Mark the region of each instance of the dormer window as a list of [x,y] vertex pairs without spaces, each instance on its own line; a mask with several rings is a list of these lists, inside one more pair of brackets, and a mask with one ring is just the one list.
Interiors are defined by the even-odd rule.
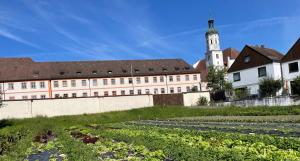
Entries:
[[190,67],[186,66],[185,69],[186,70],[190,70]]
[[81,71],[77,71],[76,73],[77,75],[81,75],[83,73]]
[[164,72],[168,71],[167,70],[167,68],[163,67],[162,70]]
[[109,71],[106,73],[111,74],[112,74],[112,71]]
[[34,71],[33,73],[33,77],[38,77],[39,76],[39,72],[38,71]]
[[123,74],[124,73],[127,73],[127,70],[126,69],[122,69]]
[[179,71],[181,69],[179,67],[175,67],[175,71]]
[[61,71],[60,74],[61,75],[65,75],[65,72]]
[[152,68],[147,69],[150,71],[154,71],[154,69]]
[[134,69],[135,73],[139,73],[139,69],[135,69],[135,71]]
[[93,72],[92,70],[92,74],[95,74],[93,75],[97,74],[97,72],[95,69]]
[[249,63],[250,61],[250,56],[246,56],[244,59],[244,63]]

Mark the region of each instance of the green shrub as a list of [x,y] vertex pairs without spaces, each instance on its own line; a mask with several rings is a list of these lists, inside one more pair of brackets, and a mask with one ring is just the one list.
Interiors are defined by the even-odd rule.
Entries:
[[282,84],[281,80],[275,80],[272,78],[265,78],[261,80],[259,84],[259,89],[260,87],[259,91],[261,96],[264,97],[276,96],[276,92],[277,92],[281,89],[282,85]]
[[245,88],[243,88],[235,89],[234,94],[234,99],[238,100],[243,99],[247,99],[250,95],[250,93],[248,89],[247,88],[246,86]]
[[293,92],[291,93],[298,95],[300,95],[300,76],[296,77],[292,82],[292,86],[293,86],[292,90]]
[[204,106],[208,105],[208,101],[206,97],[200,97],[197,102],[197,105],[200,106]]

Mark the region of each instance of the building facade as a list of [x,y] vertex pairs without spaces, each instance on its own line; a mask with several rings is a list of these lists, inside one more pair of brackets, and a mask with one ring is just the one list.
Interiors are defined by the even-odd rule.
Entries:
[[281,79],[281,66],[280,61],[283,55],[274,49],[266,48],[263,46],[250,46],[246,45],[241,52],[228,71],[228,79],[232,84],[234,89],[249,90],[251,95],[259,95],[259,84],[260,80],[268,77],[273,78],[277,80]]
[[1,58],[0,63],[1,67],[0,72],[0,88],[3,93],[2,98],[4,100],[40,99],[55,98],[86,97],[111,96],[130,95],[155,94],[161,94],[180,93],[201,90],[200,81],[200,73],[187,63],[180,59],[139,60],[109,61],[92,61],[70,62],[35,62],[28,58]]
[[282,71],[282,75],[284,83],[284,88],[287,90],[288,94],[294,94],[293,88],[294,89],[293,81],[296,77],[300,76],[299,66],[300,62],[300,37],[297,41],[282,59],[281,62]]

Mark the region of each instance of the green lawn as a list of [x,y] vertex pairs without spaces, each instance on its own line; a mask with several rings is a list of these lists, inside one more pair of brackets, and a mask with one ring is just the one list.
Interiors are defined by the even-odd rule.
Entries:
[[[185,117],[190,117],[205,116],[205,120],[211,120],[206,116],[235,116],[233,120],[238,120],[237,116],[273,116],[280,115],[279,117],[283,117],[282,115],[293,115],[293,119],[300,114],[300,106],[291,106],[289,107],[259,107],[245,108],[235,107],[213,108],[195,108],[173,107],[156,107],[137,109],[133,110],[86,115],[54,117],[52,118],[41,117],[29,119],[9,120],[4,120],[0,122],[0,160],[22,160],[31,154],[47,150],[56,149],[62,156],[65,160],[99,160],[99,155],[104,157],[126,158],[130,160],[144,160],[151,159],[163,160],[163,158],[178,159],[182,159],[182,157],[195,157],[195,153],[188,155],[180,155],[180,149],[172,146],[173,151],[167,151],[167,147],[161,149],[142,139],[147,139],[141,131],[135,131],[141,135],[136,137],[138,140],[131,136],[129,140],[124,140],[126,137],[122,131],[113,131],[108,128],[116,126],[123,129],[140,130],[120,122],[143,120],[158,120]],[[279,149],[278,154],[269,153],[275,157],[282,157],[283,154],[288,156],[290,160],[293,155],[297,156],[300,149],[300,142],[299,149],[293,149],[292,153],[286,149],[282,148],[276,144],[269,144]],[[244,155],[239,155],[230,148],[226,147],[227,153],[219,157],[213,158],[208,155],[206,159],[226,159],[227,155],[236,154],[236,161],[240,156],[242,160]],[[81,139],[87,136],[101,138],[96,144],[84,144]],[[52,134],[49,135],[48,143],[37,143],[37,136],[43,136],[50,130]],[[177,143],[183,146],[181,148],[182,152],[192,148],[193,152],[197,150],[193,147],[185,146],[185,144]],[[76,138],[70,134],[75,131],[85,135]],[[169,130],[165,131],[158,129],[152,131],[157,131],[168,137]],[[190,135],[205,135],[196,133],[192,131],[185,131]],[[112,154],[108,152],[102,153],[108,149],[119,152]],[[204,144],[215,145],[210,141],[205,140]],[[252,142],[246,142],[242,145],[252,145]],[[209,153],[201,153],[202,159]],[[232,139],[231,135],[227,138],[221,138],[224,140]],[[298,147],[298,137],[295,143],[295,147]],[[244,138],[244,134],[240,134],[239,138]],[[149,130],[148,127],[140,126],[146,130]],[[124,146],[126,150],[122,149],[117,149]],[[168,140],[161,140],[167,144]],[[280,123],[280,118],[275,121]],[[275,139],[271,135],[269,139]],[[262,141],[265,144],[270,141]],[[221,149],[221,143],[219,144],[217,144]],[[213,134],[218,136],[218,132]],[[260,121],[264,118],[259,117]],[[285,142],[289,144],[290,140]],[[243,122],[247,122],[246,118]],[[156,138],[159,140],[164,138]],[[219,135],[223,135],[221,132]]]

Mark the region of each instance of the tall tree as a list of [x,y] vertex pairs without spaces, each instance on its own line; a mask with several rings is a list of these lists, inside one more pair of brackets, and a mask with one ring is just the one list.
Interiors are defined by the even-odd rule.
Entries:
[[225,90],[226,87],[230,87],[230,86],[226,80],[225,77],[226,73],[225,69],[211,66],[208,70],[208,75],[207,77],[208,83],[207,85],[211,92],[215,92]]

